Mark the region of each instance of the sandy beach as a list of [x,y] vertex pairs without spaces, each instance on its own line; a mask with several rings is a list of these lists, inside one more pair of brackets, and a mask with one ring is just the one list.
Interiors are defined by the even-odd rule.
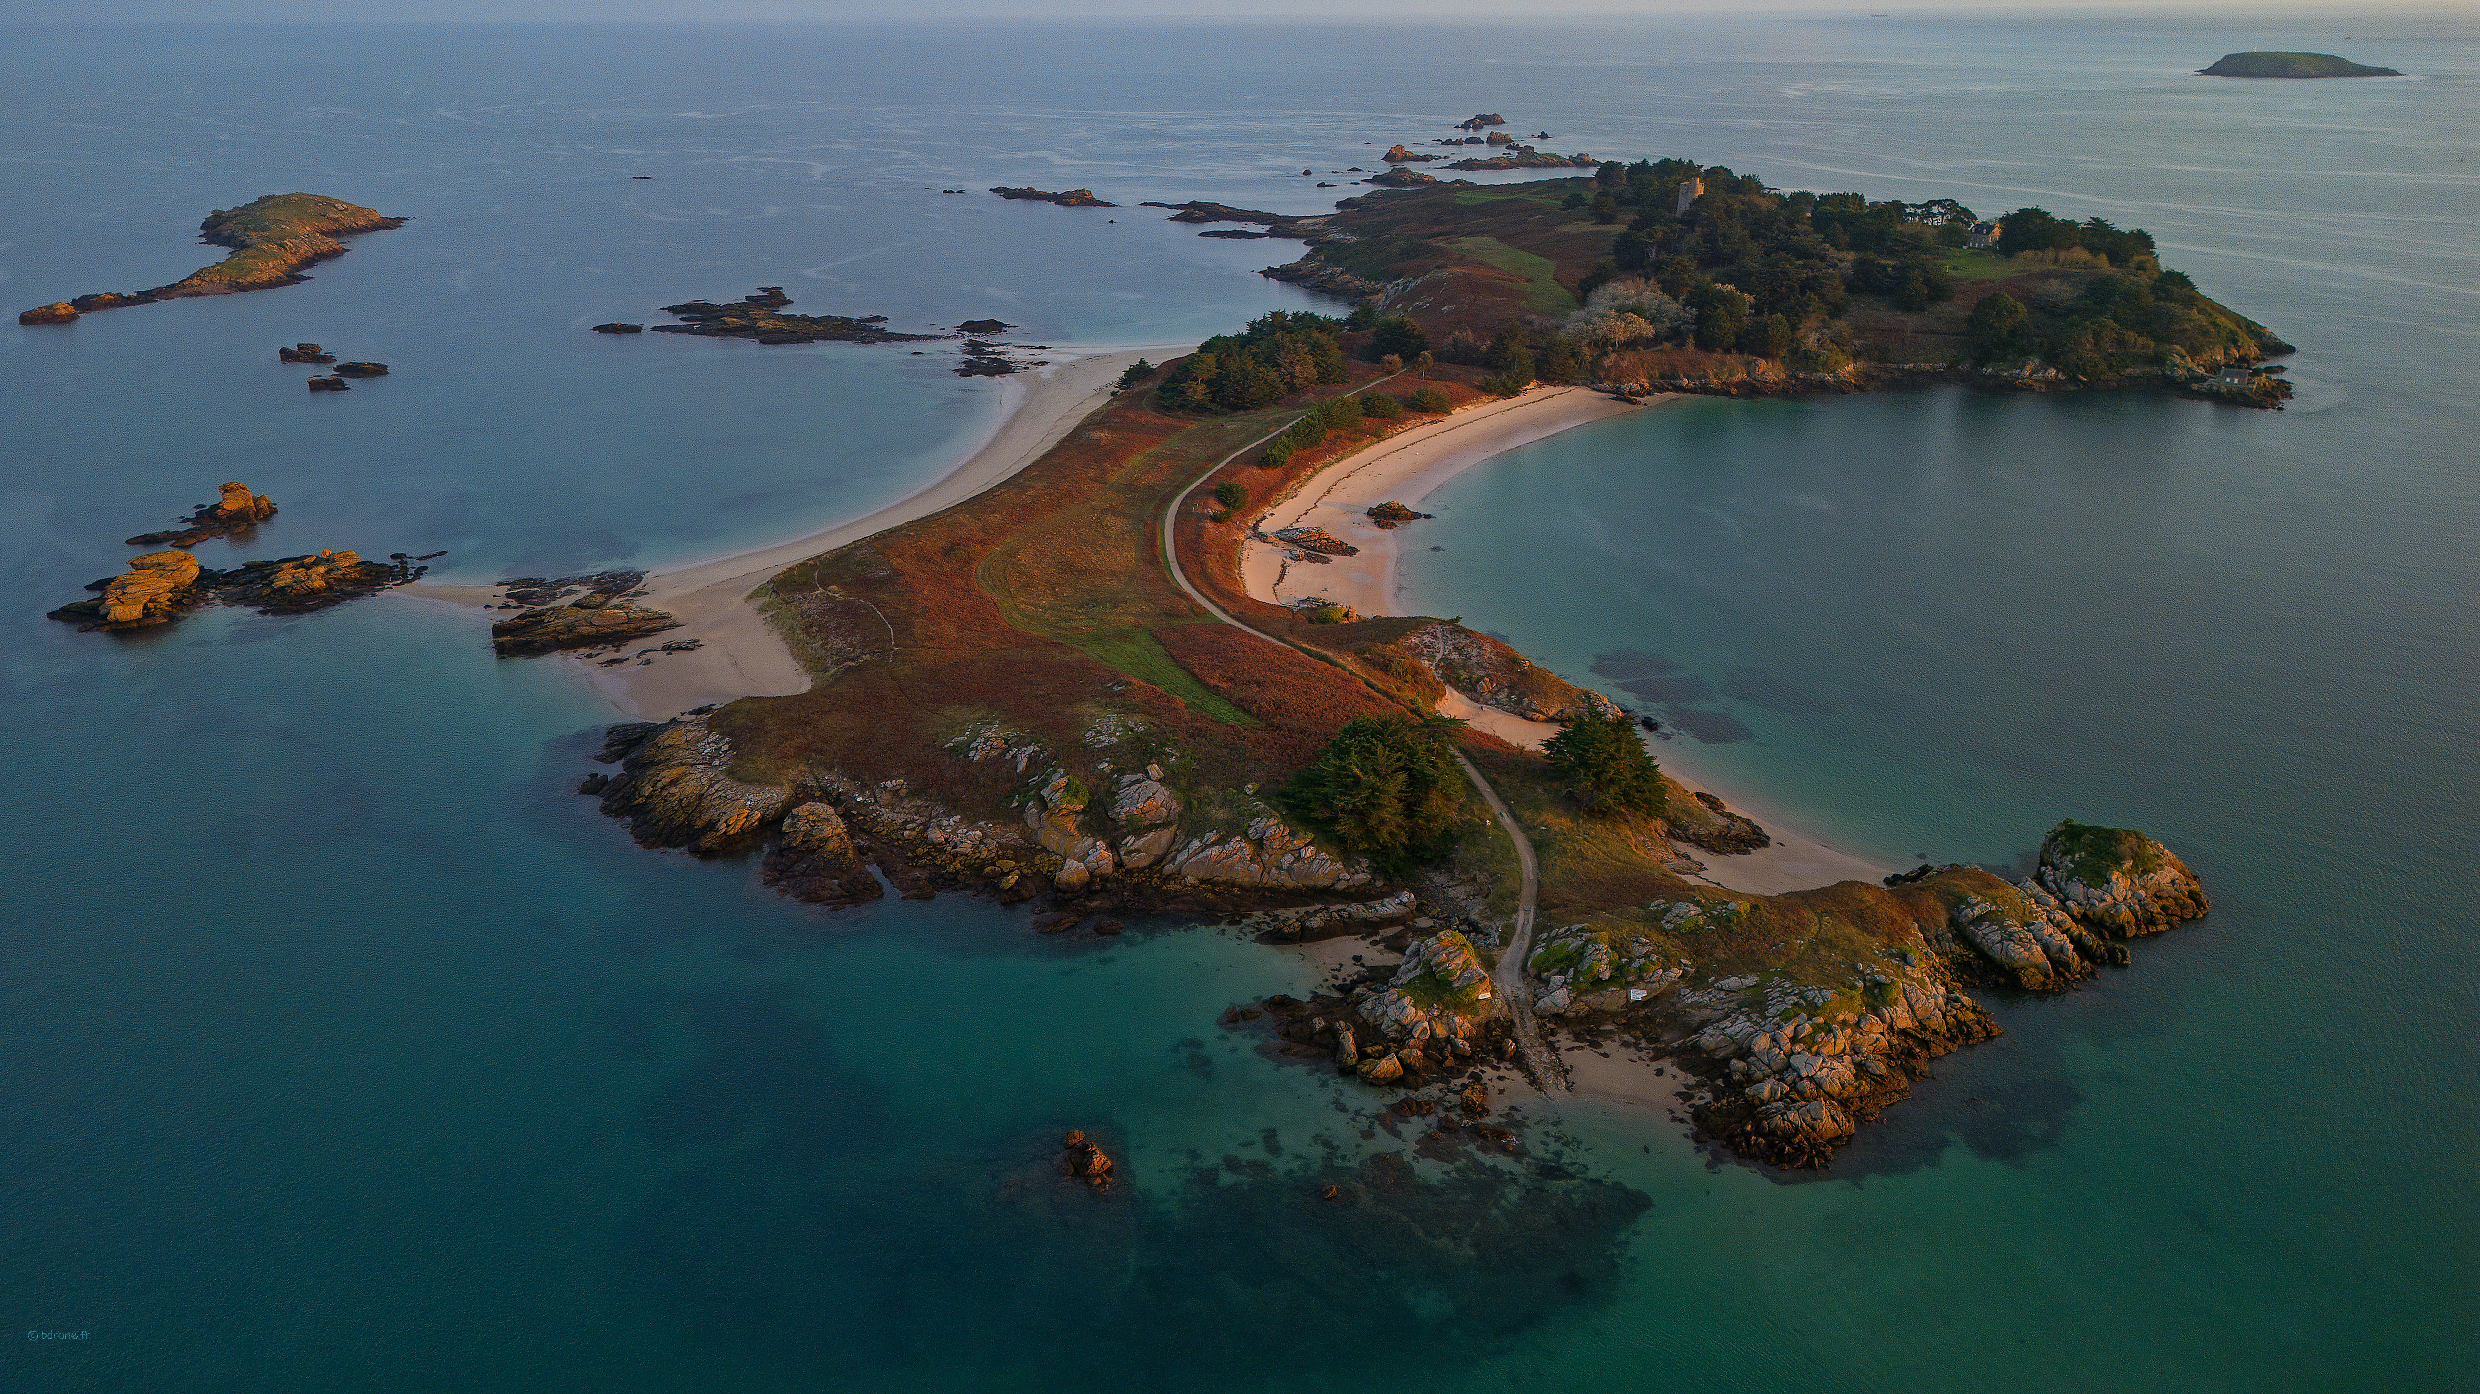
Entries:
[[[1290,562],[1282,545],[1251,540],[1243,554],[1241,576],[1251,597],[1285,605],[1314,597],[1349,606],[1367,616],[1396,615],[1397,556],[1407,529],[1378,529],[1364,511],[1389,499],[1416,508],[1420,499],[1460,473],[1498,454],[1583,424],[1677,399],[1665,397],[1634,405],[1579,387],[1562,387],[1467,408],[1437,422],[1408,430],[1337,462],[1312,477],[1260,517],[1259,532],[1314,525],[1360,548],[1360,554],[1317,565]],[[1681,764],[1669,742],[1652,745],[1666,772],[1691,790],[1709,791],[1760,822],[1775,840],[1767,849],[1730,856],[1691,851],[1707,868],[1702,879],[1731,890],[1765,895],[1855,879],[1876,882],[1891,869],[1839,850],[1786,824],[1779,811],[1755,807],[1712,786]],[[1538,749],[1559,728],[1484,707],[1451,692],[1439,709],[1524,748]]]
[[[650,661],[607,668],[569,657],[618,710],[642,720],[664,720],[685,711],[746,696],[790,695],[808,689],[810,677],[748,597],[770,577],[796,562],[959,504],[1003,481],[1037,459],[1104,400],[1127,367],[1143,356],[1157,361],[1188,352],[1194,345],[1158,344],[1087,350],[1033,371],[1001,379],[1003,405],[995,429],[967,449],[954,466],[916,493],[867,515],[779,543],[649,573],[643,604],[668,612],[683,623],[651,643],[696,639],[704,646],[691,652],[655,654]],[[398,593],[469,608],[497,603],[497,591],[485,586],[415,585]]]

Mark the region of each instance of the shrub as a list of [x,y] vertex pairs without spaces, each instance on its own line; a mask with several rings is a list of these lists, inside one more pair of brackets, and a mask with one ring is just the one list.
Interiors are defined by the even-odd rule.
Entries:
[[1367,857],[1384,872],[1398,872],[1442,852],[1451,838],[1463,786],[1446,748],[1448,737],[1464,723],[1443,717],[1361,716],[1348,721],[1310,766],[1294,776],[1277,797],[1286,811],[1328,832],[1348,850]]
[[1425,414],[1444,414],[1452,410],[1452,403],[1445,391],[1436,385],[1424,385],[1414,390],[1404,401],[1411,410]]
[[1155,370],[1146,359],[1140,358],[1123,373],[1119,379],[1115,391],[1125,391],[1143,382],[1151,376]]
[[1389,354],[1405,360],[1414,359],[1429,348],[1429,340],[1425,332],[1409,317],[1399,314],[1377,319],[1372,341],[1366,355],[1371,362],[1379,361]]
[[1405,415],[1405,407],[1401,400],[1385,393],[1371,392],[1361,394],[1362,410],[1365,416],[1383,421],[1397,420]]
[[1237,510],[1246,506],[1249,499],[1249,492],[1246,486],[1235,480],[1227,480],[1215,486],[1214,497],[1226,510]]
[[1633,722],[1622,712],[1580,715],[1544,744],[1544,752],[1553,773],[1562,781],[1571,797],[1592,814],[1610,817],[1627,811],[1661,817],[1667,801],[1657,765],[1638,736]]

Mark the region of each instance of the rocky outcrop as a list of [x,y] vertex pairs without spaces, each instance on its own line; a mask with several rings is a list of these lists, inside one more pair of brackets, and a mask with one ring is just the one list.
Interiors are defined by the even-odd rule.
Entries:
[[1472,131],[1481,131],[1488,127],[1506,124],[1505,119],[1497,113],[1481,113],[1459,123],[1457,128]]
[[644,326],[636,323],[614,321],[592,326],[592,332],[617,335],[635,334],[644,332]]
[[1943,985],[1924,967],[1874,977],[1861,1010],[1816,1006],[1800,988],[1760,988],[1752,980],[1730,979],[1698,995],[1728,1011],[1702,1029],[1690,1042],[1716,1081],[1716,1095],[1697,1111],[1700,1125],[1744,1155],[1791,1167],[1823,1167],[1860,1124],[1905,1095],[1930,1059],[2000,1033],[1979,1004]]
[[278,348],[279,361],[284,363],[324,365],[336,363],[336,356],[323,350],[322,346],[316,343],[303,341],[290,348]]
[[1437,176],[1414,170],[1398,167],[1359,182],[1384,188],[1414,188],[1439,183]]
[[234,481],[221,485],[219,499],[216,503],[196,505],[184,528],[138,535],[126,540],[128,546],[166,546],[185,548],[219,535],[245,531],[277,514],[277,506],[264,495],[255,495],[242,483]]
[[213,211],[201,224],[201,241],[234,249],[232,255],[175,283],[136,293],[95,293],[21,313],[20,324],[60,323],[84,313],[178,298],[225,294],[300,283],[302,267],[345,253],[336,236],[399,227],[406,221],[326,196],[295,193],[265,196],[239,208]]
[[1754,851],[1771,845],[1772,838],[1755,820],[1729,809],[1720,798],[1706,791],[1696,791],[1684,802],[1675,793],[1669,800],[1663,820],[1672,839],[1726,856]]
[[1398,143],[1387,150],[1381,157],[1382,161],[1390,165],[1398,165],[1406,163],[1433,161],[1444,157],[1433,153],[1417,153]]
[[[1547,932],[1535,942],[1526,965],[1528,975],[1540,984],[1531,1006],[1536,1015],[1553,1017],[1622,1011],[1676,988],[1693,966],[1655,943],[1651,937],[1577,923]],[[1675,916],[1665,927],[1665,933],[1676,933],[1687,916]]]
[[1382,988],[1357,991],[1352,998],[1358,1015],[1389,1041],[1414,1045],[1433,1055],[1468,1056],[1485,1023],[1505,1010],[1495,998],[1489,971],[1466,936],[1458,930],[1447,930],[1411,943],[1391,980]]
[[1382,530],[1389,530],[1404,523],[1432,518],[1432,515],[1416,511],[1397,501],[1389,500],[1373,506],[1366,510],[1366,515]]
[[1070,1176],[1086,1183],[1097,1190],[1108,1190],[1113,1182],[1114,1162],[1080,1130],[1071,1130],[1063,1137],[1061,1160],[1062,1169]]
[[76,624],[83,630],[124,630],[164,624],[210,602],[248,605],[269,616],[309,613],[415,580],[428,570],[400,554],[385,563],[367,562],[351,551],[325,551],[310,555],[252,562],[224,571],[202,568],[192,554],[175,550],[148,554],[131,560],[129,573],[89,584],[98,596],[50,611],[49,618]]
[[[121,629],[145,627],[169,622],[202,600],[196,585],[202,570],[194,555],[184,551],[172,550],[147,554],[131,559],[127,573],[109,580],[95,604],[92,628]],[[69,607],[53,612],[53,618],[62,618]]]
[[681,622],[668,613],[591,593],[576,602],[533,608],[491,626],[494,654],[501,658],[534,656],[557,651],[599,647],[632,641],[679,627]]
[[1062,206],[1111,208],[1118,205],[1099,199],[1090,189],[1081,188],[1056,192],[1040,190],[1031,186],[1013,187],[992,187],[989,191],[1007,200],[1048,202]]
[[1446,167],[1458,171],[1501,171],[1535,168],[1594,168],[1600,163],[1592,156],[1582,152],[1566,156],[1536,150],[1529,146],[1513,145],[1506,153],[1482,158],[1469,158],[1452,162]]
[[340,376],[315,376],[306,380],[307,389],[312,392],[341,392],[350,390],[350,384]]
[[779,841],[762,863],[762,880],[796,900],[834,908],[879,899],[884,889],[864,862],[839,812],[827,802],[811,801],[794,806],[782,819]]
[[1310,839],[1270,813],[1254,818],[1240,836],[1216,830],[1194,837],[1174,851],[1163,864],[1165,872],[1203,883],[1282,889],[1349,889],[1370,884],[1373,877],[1314,846]]
[[1285,265],[1260,269],[1259,274],[1273,280],[1296,285],[1345,299],[1359,300],[1384,294],[1386,287],[1343,268],[1321,260],[1314,255]]
[[730,739],[708,727],[706,716],[693,714],[660,724],[636,723],[613,727],[606,735],[605,758],[618,758],[622,771],[606,789],[601,804],[604,814],[627,819],[635,840],[649,847],[682,847],[705,855],[736,850],[754,843],[767,823],[785,812],[794,798],[788,786],[745,782],[727,773],[733,753]]
[[359,361],[336,364],[335,375],[351,379],[364,379],[387,375],[389,370],[386,364],[372,361]]
[[2059,902],[2065,915],[2096,933],[2120,939],[2159,932],[2208,912],[2210,905],[2200,882],[2183,862],[2155,840],[2135,830],[2101,827],[2068,820],[2056,825],[2044,839],[2034,880]]
[[1118,867],[1117,857],[1104,842],[1081,829],[1080,817],[1091,798],[1083,785],[1067,772],[1056,769],[1050,772],[1041,789],[1026,799],[1024,817],[1038,844],[1059,856],[1063,865],[1051,875],[1058,888],[1072,892],[1086,888],[1096,879],[1109,875]]
[[1403,651],[1429,667],[1443,683],[1476,702],[1534,721],[1565,721],[1588,712],[1603,713],[1617,709],[1606,699],[1577,687],[1531,661],[1506,644],[1457,625],[1441,622],[1414,631],[1396,643]]

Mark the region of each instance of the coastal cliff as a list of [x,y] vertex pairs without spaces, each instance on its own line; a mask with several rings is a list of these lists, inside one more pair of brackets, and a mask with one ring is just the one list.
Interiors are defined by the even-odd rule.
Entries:
[[300,283],[302,267],[343,254],[347,249],[337,237],[400,227],[407,221],[328,196],[296,193],[264,196],[236,209],[214,211],[201,223],[201,241],[234,249],[224,261],[201,269],[175,283],[132,293],[105,292],[89,294],[20,313],[21,325],[66,323],[88,312],[179,298],[235,293]]

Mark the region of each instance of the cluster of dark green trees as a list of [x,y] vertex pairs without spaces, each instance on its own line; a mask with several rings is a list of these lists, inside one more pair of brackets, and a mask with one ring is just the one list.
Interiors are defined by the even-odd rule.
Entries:
[[2112,271],[2093,280],[2069,302],[2031,307],[2002,291],[1991,293],[1976,303],[1967,325],[1967,356],[1983,365],[2039,356],[2068,376],[2095,380],[2155,368],[2174,346],[2202,365],[2237,358],[2249,362],[2280,345],[2260,328],[2199,293],[2183,272]]
[[[1583,293],[1618,275],[1643,276],[1698,312],[1694,341],[1702,348],[1765,354],[1795,341],[1803,324],[1842,315],[1853,292],[1882,295],[1903,309],[1922,309],[1950,298],[1954,290],[1944,262],[1949,245],[1960,245],[1967,231],[1958,223],[1935,229],[1905,222],[1902,202],[1872,203],[1857,193],[1771,193],[1756,178],[1676,159],[1602,165],[1594,177],[1598,193],[1634,215],[1614,243],[1611,259],[1584,278]],[[1682,185],[1698,179],[1703,190],[1683,216],[1677,205]]]
[[1449,750],[1449,740],[1464,722],[1439,716],[1355,717],[1329,742],[1315,762],[1295,776],[1277,797],[1283,810],[1329,834],[1347,849],[1368,859],[1383,874],[1394,875],[1443,854],[1451,842],[1464,787]]
[[1174,365],[1157,388],[1157,400],[1167,410],[1190,412],[1229,412],[1253,410],[1274,404],[1288,394],[1315,385],[1346,381],[1345,360],[1337,337],[1345,322],[1315,313],[1276,311],[1253,321],[1239,335],[1219,335],[1207,341],[1193,354]]
[[[1401,715],[1353,718],[1276,797],[1285,812],[1324,831],[1351,852],[1368,858],[1382,874],[1396,875],[1449,850],[1465,786],[1454,764],[1449,742],[1466,723],[1449,717]],[[1550,768],[1576,803],[1595,816],[1662,815],[1667,805],[1660,772],[1625,713],[1613,712],[1576,717],[1544,745]]]
[[2026,207],[2002,219],[1995,250],[2009,257],[2028,251],[2065,251],[2079,248],[2107,261],[2111,267],[2126,269],[2139,257],[2151,258],[2157,254],[2153,237],[2143,229],[2121,229],[2096,216],[2081,224],[2060,219],[2037,207]]

